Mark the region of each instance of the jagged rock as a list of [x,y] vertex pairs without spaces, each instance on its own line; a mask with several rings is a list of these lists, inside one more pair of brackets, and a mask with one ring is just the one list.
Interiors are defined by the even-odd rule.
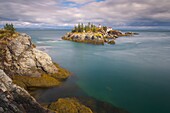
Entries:
[[19,75],[34,76],[38,77],[39,76],[44,72],[44,73],[53,74],[58,72],[58,70],[54,65],[50,56],[44,52],[41,51],[36,49],[34,45],[31,41],[31,37],[26,34],[18,34],[20,35],[9,42],[8,42],[5,48],[4,49],[4,53],[3,58],[4,58],[1,62],[0,68],[4,70],[8,75]]
[[59,113],[93,113],[90,108],[89,108],[82,104],[75,98],[62,98],[58,99],[58,100],[59,101],[51,103],[48,108],[52,110],[57,111]]
[[36,101],[27,91],[20,87],[12,83],[12,80],[5,74],[3,70],[0,70],[0,112],[7,113],[53,113],[53,112],[46,109],[39,105]]
[[[28,35],[24,33],[19,33],[15,32],[15,37],[12,36],[0,39],[0,45],[1,44],[0,48],[0,69],[4,70],[7,74],[9,76],[12,78],[14,83],[26,89],[34,87],[34,88],[45,87],[49,87],[58,86],[61,82],[61,81],[67,79],[70,74],[68,71],[62,68],[58,65],[52,62],[52,60],[50,56],[46,53],[39,50],[35,48],[35,46],[31,41],[31,37]],[[6,42],[2,44],[1,43],[5,41]],[[2,31],[5,32],[7,31]]]

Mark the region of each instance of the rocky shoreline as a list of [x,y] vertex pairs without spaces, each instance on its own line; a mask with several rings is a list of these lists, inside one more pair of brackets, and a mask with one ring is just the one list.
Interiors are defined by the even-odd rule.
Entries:
[[[105,43],[110,44],[115,44],[115,42],[116,38],[124,36],[131,36],[138,35],[138,33],[128,32],[124,33],[120,31],[116,30],[114,30],[111,28],[109,28],[105,26],[96,27],[95,25],[91,25],[89,24],[88,26],[89,30],[83,30],[87,28],[85,27],[84,29],[83,25],[78,27],[79,29],[77,30],[74,29],[78,28],[76,27],[71,31],[73,32],[69,32],[65,34],[62,38],[63,40],[67,40],[75,42],[86,43],[97,45],[104,45]],[[93,27],[90,27],[91,26]]]
[[[61,98],[50,104],[45,107],[43,107],[27,92],[31,88],[41,88],[54,87],[58,86],[65,80],[69,77],[71,73],[65,69],[61,68],[58,64],[54,63],[51,58],[48,54],[37,49],[35,45],[32,42],[30,36],[24,33],[13,32],[7,31],[9,30],[0,29],[0,36],[1,34],[0,41],[0,112],[7,113],[96,113],[84,105],[78,100],[75,98]],[[116,113],[123,112],[120,110]],[[122,113],[127,113],[126,111]]]

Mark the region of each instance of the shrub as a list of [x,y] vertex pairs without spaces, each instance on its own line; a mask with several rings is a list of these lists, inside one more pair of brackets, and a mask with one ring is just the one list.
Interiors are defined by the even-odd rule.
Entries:
[[4,27],[5,30],[9,30],[10,31],[15,32],[16,29],[14,28],[13,24],[10,24],[6,23]]

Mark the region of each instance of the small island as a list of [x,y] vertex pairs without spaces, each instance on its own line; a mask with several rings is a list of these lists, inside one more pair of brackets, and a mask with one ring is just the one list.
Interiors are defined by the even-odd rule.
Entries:
[[119,37],[125,36],[129,36],[138,35],[138,33],[128,32],[124,33],[118,30],[113,30],[112,27],[103,26],[99,24],[98,26],[94,25],[89,22],[87,25],[85,25],[82,23],[80,23],[72,29],[72,31],[65,34],[62,38],[63,40],[67,40],[77,42],[84,43],[88,43],[96,45],[104,45],[106,43],[111,44],[115,44],[115,39]]

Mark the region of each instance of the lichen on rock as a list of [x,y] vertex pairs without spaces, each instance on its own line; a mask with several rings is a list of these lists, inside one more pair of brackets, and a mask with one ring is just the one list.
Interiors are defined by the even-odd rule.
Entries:
[[59,99],[55,102],[51,103],[48,107],[50,109],[58,112],[59,113],[93,113],[90,108],[89,108],[82,104],[75,98],[61,98]]

